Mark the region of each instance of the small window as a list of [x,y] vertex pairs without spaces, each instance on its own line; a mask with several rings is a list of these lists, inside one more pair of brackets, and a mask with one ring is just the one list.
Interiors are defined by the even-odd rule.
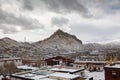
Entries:
[[16,61],[17,62],[18,62],[17,58]]
[[112,71],[112,75],[116,75],[116,71]]
[[116,71],[112,71],[112,75],[113,79],[116,79],[117,74]]

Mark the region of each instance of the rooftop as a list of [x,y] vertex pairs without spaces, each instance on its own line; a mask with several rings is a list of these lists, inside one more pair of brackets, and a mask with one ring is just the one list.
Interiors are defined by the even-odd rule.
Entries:
[[[67,78],[72,79],[81,77],[79,76],[81,75],[76,75],[67,73],[63,73],[57,72],[50,73],[49,72],[48,70],[48,73],[50,74],[43,75],[45,74],[32,73],[34,72],[32,71],[33,72],[29,71],[25,71],[27,72],[22,72],[14,74],[11,75],[12,78],[24,79],[29,80],[53,80],[55,79],[47,78],[52,76],[56,77]],[[41,70],[40,72],[42,72]]]
[[53,79],[49,79],[48,76],[49,75],[45,75],[34,73],[33,73],[30,71],[25,71],[27,72],[22,72],[14,74],[11,75],[12,78],[14,78],[24,79],[27,80],[25,79],[30,80],[55,80]]
[[70,68],[71,69],[67,68],[53,68],[49,69],[52,71],[56,71],[60,72],[58,71],[63,72],[68,72],[72,73],[85,69],[83,68],[78,69]]
[[60,77],[64,78],[68,78],[72,79],[80,77],[80,75],[77,75],[66,73],[55,72],[55,73],[49,75],[49,76]]
[[108,65],[104,67],[106,68],[120,68],[120,64],[117,64],[113,65]]
[[18,69],[29,70],[37,70],[40,69],[36,67],[32,67],[25,65],[21,65],[23,66],[17,66]]
[[21,58],[0,58],[0,61],[4,61],[13,60],[21,60]]
[[76,61],[73,63],[106,63],[106,61]]
[[54,80],[56,79],[44,78],[42,79],[39,80]]
[[13,74],[10,76],[17,78],[30,80],[39,80],[45,78],[47,78],[47,76],[39,75],[28,73],[24,74]]
[[[88,78],[93,77],[93,80],[105,80],[104,74],[104,70],[103,72],[88,72],[87,75]],[[85,79],[88,80],[90,79]]]

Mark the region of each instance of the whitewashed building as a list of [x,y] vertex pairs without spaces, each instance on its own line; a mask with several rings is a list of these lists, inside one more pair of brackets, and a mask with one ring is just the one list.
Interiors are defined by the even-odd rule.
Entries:
[[14,62],[16,66],[21,65],[22,65],[22,59],[20,58],[1,58],[0,61],[0,66],[3,66],[5,62],[6,63]]

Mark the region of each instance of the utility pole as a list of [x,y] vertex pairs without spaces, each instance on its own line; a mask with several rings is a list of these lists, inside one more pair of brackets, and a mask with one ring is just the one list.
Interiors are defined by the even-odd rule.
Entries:
[[24,42],[26,42],[26,37],[24,37]]

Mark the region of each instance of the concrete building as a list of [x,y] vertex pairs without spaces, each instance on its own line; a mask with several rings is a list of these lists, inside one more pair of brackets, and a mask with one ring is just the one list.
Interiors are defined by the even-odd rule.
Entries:
[[120,64],[115,64],[113,65],[114,64],[106,66],[105,66],[104,70],[105,68],[105,80],[120,80]]
[[40,71],[32,72],[26,71],[28,72],[22,72],[14,74],[11,75],[11,80],[79,80],[80,76],[80,75],[71,74],[67,73],[53,72],[49,73],[49,71]]
[[74,67],[83,67],[89,70],[94,71],[103,71],[103,67],[105,66],[107,62],[105,61],[75,61],[74,63]]
[[22,59],[20,58],[0,58],[0,66],[3,66],[5,62],[6,63],[14,62],[16,66],[21,65],[22,65]]
[[55,79],[50,79],[47,74],[46,76],[44,73],[44,75],[40,73],[36,72],[26,71],[28,72],[22,72],[14,74],[11,75],[11,80],[53,80]]
[[58,65],[62,64],[69,65],[69,64],[74,62],[74,60],[70,59],[60,56],[55,56],[57,57],[54,57],[44,60],[48,63],[46,64],[50,66],[57,65]]
[[23,59],[22,61],[23,65],[27,65],[35,67],[38,67],[47,66],[47,62],[44,60],[32,59]]

